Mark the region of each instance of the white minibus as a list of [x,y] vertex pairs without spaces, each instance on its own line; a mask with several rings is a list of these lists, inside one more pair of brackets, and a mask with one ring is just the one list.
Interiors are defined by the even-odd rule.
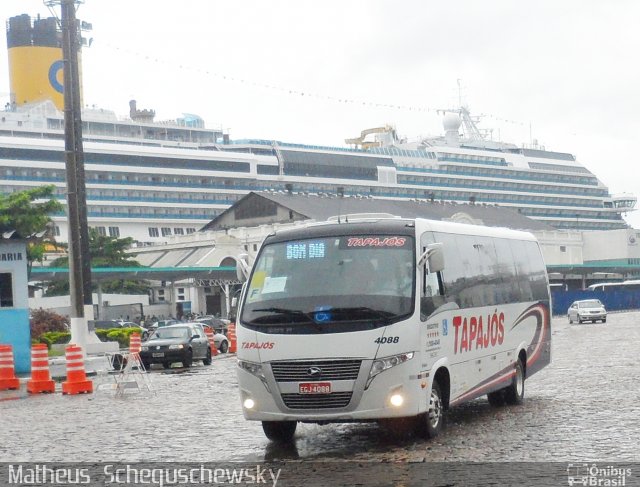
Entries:
[[349,216],[332,222],[309,225],[275,233],[265,239],[250,271],[243,261],[247,276],[237,316],[239,390],[245,419],[261,421],[267,438],[285,443],[293,438],[298,422],[321,423],[378,421],[392,427],[410,424],[429,438],[440,433],[446,409],[486,394],[492,406],[523,402],[525,380],[550,362],[550,302],[548,276],[536,237],[526,232],[448,222],[369,215],[365,217]]

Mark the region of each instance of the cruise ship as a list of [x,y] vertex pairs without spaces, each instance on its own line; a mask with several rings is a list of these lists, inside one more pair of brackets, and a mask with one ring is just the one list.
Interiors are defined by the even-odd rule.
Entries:
[[[151,245],[167,241],[170,237],[194,233],[250,191],[280,191],[317,194],[328,193],[387,199],[416,199],[513,207],[528,217],[543,221],[558,229],[597,230],[628,228],[622,214],[635,209],[635,195],[612,196],[606,186],[571,154],[489,140],[479,131],[467,108],[443,111],[443,135],[409,141],[399,139],[393,126],[364,130],[358,137],[346,139],[343,147],[316,146],[263,139],[232,140],[222,129],[208,129],[201,118],[190,113],[171,121],[156,121],[153,109],[139,109],[132,99],[127,119],[118,118],[113,111],[88,107],[82,112],[88,222],[101,234],[116,237],[131,237],[140,245]],[[0,192],[7,193],[49,183],[56,187],[56,197],[65,204],[64,121],[62,106],[59,38],[55,21],[21,15],[10,19],[7,26],[12,98],[0,115]],[[67,240],[67,221],[65,213],[53,216],[56,238],[63,242]]]

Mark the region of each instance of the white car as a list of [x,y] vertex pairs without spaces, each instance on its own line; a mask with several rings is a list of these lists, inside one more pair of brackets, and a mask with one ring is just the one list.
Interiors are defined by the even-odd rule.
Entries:
[[597,299],[590,299],[586,300],[574,301],[567,311],[567,315],[569,323],[573,323],[575,321],[582,323],[586,321],[590,321],[594,323],[597,321],[601,321],[605,324],[607,317],[607,312],[603,304]]
[[198,322],[187,323],[189,324],[203,330],[203,333],[207,329],[214,331],[214,343],[217,350],[221,353],[227,353],[229,348],[229,342],[226,336],[206,323]]

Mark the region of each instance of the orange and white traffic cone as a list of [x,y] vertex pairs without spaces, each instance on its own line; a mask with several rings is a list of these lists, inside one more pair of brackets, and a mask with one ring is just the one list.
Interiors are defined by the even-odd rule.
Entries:
[[130,335],[130,339],[129,352],[131,354],[139,354],[141,350],[141,337],[140,333],[136,332],[135,332]]
[[230,323],[228,327],[227,332],[227,336],[229,340],[230,344],[229,349],[229,353],[236,353],[237,351],[237,339],[235,331],[236,330],[236,326],[234,323]]
[[20,386],[19,380],[15,374],[15,369],[12,346],[4,344],[0,344],[0,391],[7,390],[18,390]]
[[213,330],[207,327],[205,327],[205,333],[207,337],[210,346],[211,354],[212,356],[216,356],[218,355],[218,351],[215,345],[214,335]]
[[62,385],[62,390],[63,394],[68,394],[93,393],[93,382],[87,379],[84,364],[84,359],[81,347],[74,345],[68,345],[65,350],[66,360],[67,380]]
[[48,348],[46,344],[36,344],[32,346],[31,353],[31,369],[32,373],[31,378],[27,383],[27,391],[32,394],[45,393],[51,393],[55,392],[55,383],[50,376],[48,361]]

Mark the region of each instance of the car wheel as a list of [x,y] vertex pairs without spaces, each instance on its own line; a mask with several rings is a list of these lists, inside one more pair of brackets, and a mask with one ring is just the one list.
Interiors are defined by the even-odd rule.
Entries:
[[192,349],[189,349],[185,354],[185,355],[182,362],[183,363],[183,367],[187,368],[191,367],[193,360],[193,354]]
[[434,382],[432,386],[431,393],[429,400],[429,404],[428,411],[422,415],[420,431],[424,437],[431,439],[437,437],[441,431],[444,420],[444,404],[440,387],[439,382]]
[[571,315],[567,315],[568,320],[571,325],[573,322],[572,317],[571,319]]
[[512,384],[504,390],[504,394],[506,403],[512,405],[518,405],[523,403],[525,390],[525,371],[521,359],[518,359],[515,367],[515,375]]
[[297,421],[262,421],[262,427],[267,438],[272,441],[280,443],[288,443],[293,439],[297,426]]
[[487,394],[487,396],[489,403],[492,407],[499,407],[504,406],[505,402],[505,397],[504,390],[499,390]]
[[228,343],[227,341],[223,341],[220,345],[220,352],[223,353],[227,353],[228,351]]
[[143,364],[144,369],[148,371],[150,368],[150,364],[151,366],[150,362],[146,361],[142,361],[142,366]]
[[606,323],[607,321],[607,320],[605,317],[602,321],[602,323]]
[[203,359],[203,365],[211,365],[212,361],[211,350],[210,347],[207,351],[206,357],[207,358]]

